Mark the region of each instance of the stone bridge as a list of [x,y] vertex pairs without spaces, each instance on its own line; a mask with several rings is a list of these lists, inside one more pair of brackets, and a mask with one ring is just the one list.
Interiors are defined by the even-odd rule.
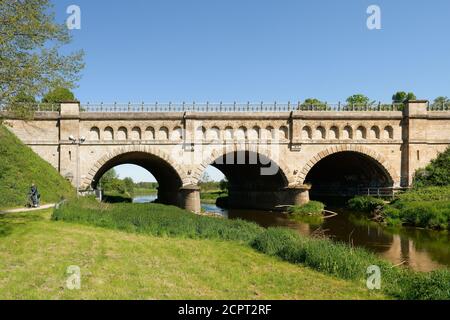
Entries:
[[57,111],[37,111],[32,120],[26,121],[9,116],[9,127],[21,140],[52,165],[80,191],[95,189],[102,175],[111,168],[126,163],[139,165],[151,172],[159,183],[158,198],[160,202],[180,206],[196,212],[201,209],[198,184],[207,166],[212,165],[222,171],[229,180],[229,206],[272,209],[280,205],[289,205],[308,202],[310,194],[355,195],[360,188],[405,187],[410,186],[415,170],[425,166],[450,144],[450,114],[448,110],[430,111],[427,101],[411,101],[401,110],[377,108],[355,110],[338,108],[321,110],[274,106],[267,108],[234,107],[201,105],[190,108],[169,105],[163,106],[92,106],[75,103],[62,103]]

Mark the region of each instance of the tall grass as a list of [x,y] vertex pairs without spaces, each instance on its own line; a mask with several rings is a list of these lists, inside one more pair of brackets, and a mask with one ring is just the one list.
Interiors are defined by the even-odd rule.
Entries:
[[254,223],[238,220],[227,220],[223,219],[198,216],[176,207],[157,204],[129,204],[125,203],[113,204],[102,204],[96,203],[94,199],[85,198],[76,201],[67,203],[55,210],[52,216],[52,220],[61,220],[132,232],[161,236],[179,237],[201,239],[214,239],[233,240],[247,242],[251,241],[263,229]]
[[445,270],[428,273],[420,273],[399,267],[395,267],[386,261],[363,249],[351,247],[345,244],[337,243],[324,239],[316,239],[302,236],[291,230],[280,228],[273,228],[265,229],[253,223],[237,220],[228,220],[194,215],[176,207],[153,204],[100,204],[91,199],[81,199],[63,205],[53,213],[52,219],[85,224],[159,236],[182,237],[200,239],[214,239],[238,241],[246,243],[258,251],[292,263],[298,263],[339,278],[358,281],[365,285],[367,267],[374,265],[381,267],[382,287],[385,292],[393,297],[401,299],[450,299],[450,272]]

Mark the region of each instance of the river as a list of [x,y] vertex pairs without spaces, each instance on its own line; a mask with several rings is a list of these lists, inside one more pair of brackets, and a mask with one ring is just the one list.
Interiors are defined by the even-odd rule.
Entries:
[[[234,209],[224,210],[212,204],[201,204],[205,211],[217,213],[229,219],[241,219],[255,222],[264,227],[279,226],[287,227],[295,230],[301,234],[309,236],[319,232],[334,240],[348,243],[352,245],[366,248],[397,265],[401,264],[419,271],[430,271],[445,267],[450,267],[450,233],[414,228],[388,228],[375,223],[371,223],[362,218],[358,218],[357,214],[348,212],[341,208],[333,208],[329,209],[337,212],[338,216],[326,220],[321,224],[315,225],[310,223],[296,222],[291,221],[286,214],[281,213],[255,210],[238,210]],[[133,202],[138,203],[152,202],[156,199],[156,195],[142,196],[134,198]]]

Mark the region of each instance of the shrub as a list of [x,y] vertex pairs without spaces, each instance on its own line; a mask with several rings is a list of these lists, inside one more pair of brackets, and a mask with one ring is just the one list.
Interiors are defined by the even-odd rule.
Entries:
[[450,146],[443,153],[439,154],[437,158],[431,161],[431,162],[426,168],[418,170],[415,174],[413,183],[415,187],[434,186],[450,186]]
[[385,205],[385,202],[381,199],[373,197],[367,196],[356,196],[348,201],[348,205],[351,210],[359,211],[369,213],[371,213],[381,206],[382,209]]
[[288,209],[289,213],[293,215],[301,216],[314,215],[322,215],[325,208],[325,206],[323,203],[316,201],[311,201],[307,203],[302,205],[293,206]]

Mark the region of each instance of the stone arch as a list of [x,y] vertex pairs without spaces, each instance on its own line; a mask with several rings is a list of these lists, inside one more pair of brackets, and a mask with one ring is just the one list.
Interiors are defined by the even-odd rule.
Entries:
[[329,139],[336,140],[338,140],[340,138],[339,133],[339,128],[336,126],[332,126],[329,131]]
[[367,137],[367,131],[365,127],[361,125],[356,129],[356,132],[355,139],[360,140],[365,140]]
[[169,129],[167,127],[164,126],[160,127],[160,128],[158,132],[158,140],[168,140],[169,138]]
[[205,140],[206,138],[206,133],[207,131],[205,127],[203,126],[199,126],[195,131],[195,139],[198,140]]
[[247,138],[247,128],[244,126],[240,126],[237,130],[235,134],[236,141],[237,140],[246,140]]
[[151,146],[135,145],[131,145],[118,148],[100,158],[91,168],[86,176],[83,180],[81,187],[81,189],[87,189],[91,186],[95,184],[94,178],[98,175],[99,171],[109,162],[119,156],[127,154],[137,153],[146,154],[150,156],[154,157],[158,159],[163,163],[167,164],[168,167],[172,168],[179,178],[182,186],[190,185],[190,179],[181,166],[168,155],[159,149]]
[[370,134],[369,138],[372,139],[380,139],[380,130],[378,126],[372,126],[370,130]]
[[213,127],[207,130],[206,134],[206,138],[211,141],[219,141],[220,139],[220,130],[217,126],[213,126]]
[[177,126],[176,126],[173,130],[170,136],[171,140],[175,141],[179,141],[183,139],[183,131],[181,127]]
[[302,129],[302,139],[304,140],[308,140],[312,139],[312,132],[311,127],[308,126],[304,126]]
[[[275,161],[274,158],[269,150],[265,150],[261,148],[254,149],[244,144],[236,144],[229,148],[220,149],[216,149],[208,156],[203,158],[202,163],[196,168],[192,174],[192,180],[191,180],[193,184],[198,184],[203,174],[207,167],[213,163],[218,159],[230,153],[237,152],[253,152],[261,155],[275,162],[285,180],[286,186],[292,186],[296,185],[295,177],[293,173],[289,168],[288,164],[286,163],[284,159],[280,158]],[[276,149],[274,153],[278,152]]]
[[323,126],[319,126],[316,128],[315,135],[315,139],[322,140],[322,139],[326,139],[326,130]]
[[336,153],[345,152],[353,152],[362,154],[367,156],[377,162],[389,178],[391,180],[392,184],[399,183],[400,179],[399,176],[394,169],[385,158],[373,150],[366,147],[351,144],[349,145],[342,145],[330,147],[319,153],[309,160],[300,172],[296,180],[298,184],[304,184],[307,176],[309,172],[319,161],[328,156]]
[[350,126],[348,125],[343,128],[343,133],[342,138],[345,139],[349,140],[353,139],[353,128]]
[[233,128],[231,126],[227,126],[224,131],[224,140],[233,140],[234,136]]
[[152,127],[147,127],[145,131],[144,138],[146,140],[154,140],[155,138],[155,129]]
[[394,139],[394,130],[392,126],[389,125],[384,128],[384,134],[383,138],[386,139],[390,139],[390,140]]
[[260,127],[255,125],[254,127],[249,130],[248,135],[248,139],[251,140],[259,140],[261,131]]
[[105,128],[103,132],[103,140],[108,141],[110,141],[114,140],[114,131],[112,127],[109,126]]
[[117,131],[117,140],[127,140],[128,138],[128,132],[127,128],[126,128],[122,126],[123,127],[119,127],[119,129]]
[[89,134],[89,140],[93,141],[97,141],[100,140],[100,131],[98,127],[95,126],[91,128]]
[[279,129],[279,139],[282,140],[288,140],[289,138],[289,131],[288,127],[283,125]]
[[271,140],[276,138],[275,134],[275,130],[274,127],[270,126],[267,126],[265,130],[265,132],[266,136],[264,138],[268,140]]
[[135,140],[136,141],[141,140],[141,129],[138,127],[133,127],[131,131],[131,140]]

